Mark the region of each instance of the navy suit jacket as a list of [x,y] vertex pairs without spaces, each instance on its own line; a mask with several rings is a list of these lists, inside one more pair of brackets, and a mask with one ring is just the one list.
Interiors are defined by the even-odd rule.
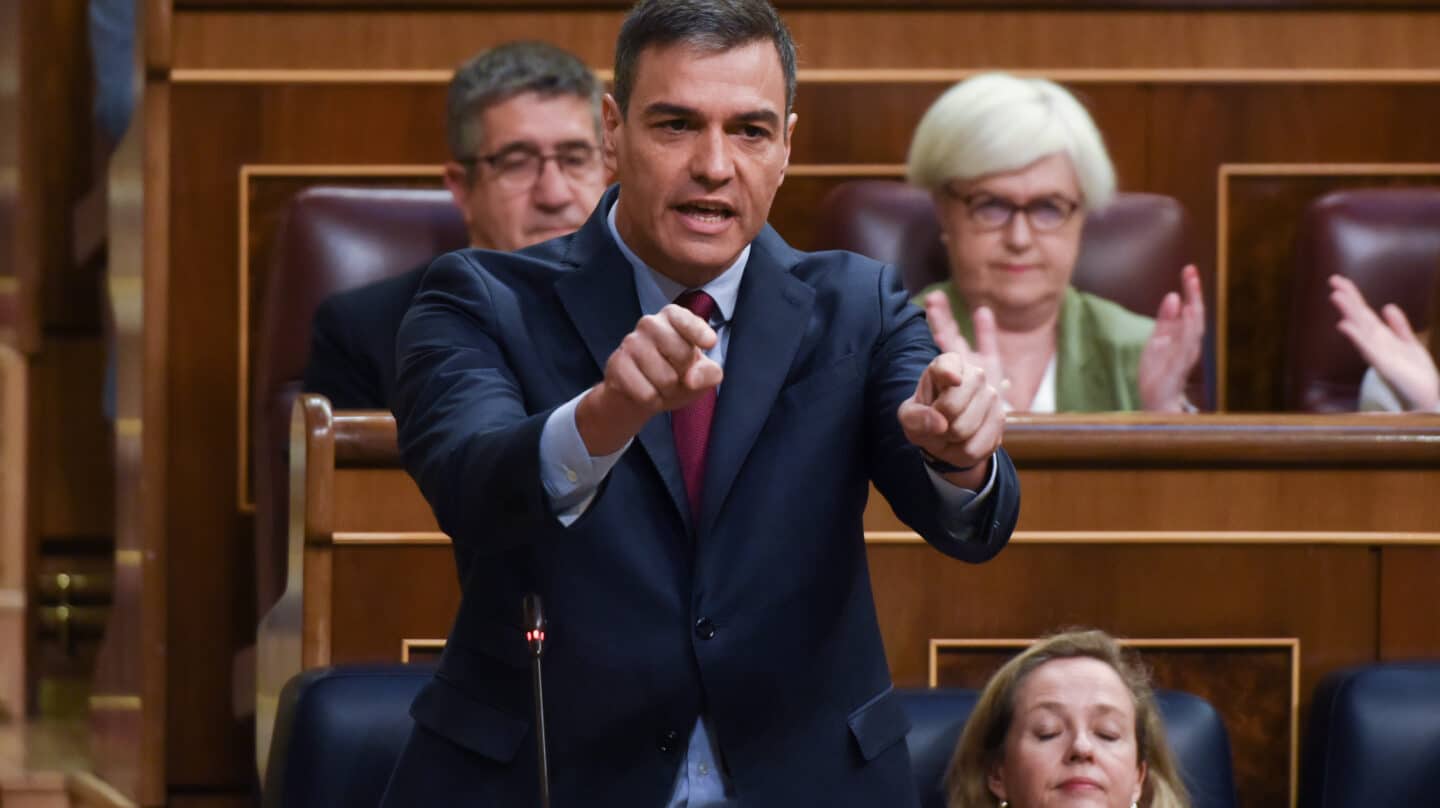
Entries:
[[330,295],[317,308],[312,325],[311,346],[302,386],[303,391],[323,394],[329,398],[334,409],[389,409],[392,402],[396,375],[395,338],[405,313],[418,288],[425,269],[423,265],[403,274]]
[[612,239],[604,219],[617,196],[612,188],[581,231],[513,254],[468,250],[443,255],[431,266],[399,333],[396,413],[402,457],[455,546],[464,595],[437,673],[411,709],[419,727],[397,767],[386,804],[534,804],[536,791],[531,689],[521,615],[522,597],[533,590],[543,598],[550,627],[543,666],[554,804],[662,807],[670,794],[689,732],[700,714],[707,714],[741,805],[907,806],[917,804],[904,737],[909,725],[893,693],[870,587],[861,518],[872,479],[903,520],[942,553],[975,563],[990,558],[1006,544],[1018,516],[1018,484],[1008,456],[999,451],[995,485],[963,541],[941,527],[942,506],[918,450],[905,439],[895,413],[937,351],[920,310],[909,303],[894,269],[854,254],[796,252],[767,226],[755,241],[741,285],[711,435],[699,518],[690,514],[667,415],[653,418],[610,472],[586,512],[568,528],[555,519],[542,485],[538,450],[542,426],[555,408],[600,381],[606,360],[640,317],[632,270]]

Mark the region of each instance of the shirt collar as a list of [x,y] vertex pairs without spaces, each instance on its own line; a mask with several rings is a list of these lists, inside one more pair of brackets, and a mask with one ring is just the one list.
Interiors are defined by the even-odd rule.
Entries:
[[[623,241],[616,225],[616,211],[620,203],[618,199],[611,207],[606,220],[611,235],[622,254],[632,266],[639,303],[643,314],[654,314],[688,289],[645,264]],[[741,282],[752,246],[747,244],[732,265],[701,288],[715,300],[720,315],[725,323],[732,318]]]

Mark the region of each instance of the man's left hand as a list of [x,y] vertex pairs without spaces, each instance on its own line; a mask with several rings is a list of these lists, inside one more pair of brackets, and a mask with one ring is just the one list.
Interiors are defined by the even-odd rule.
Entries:
[[974,490],[982,488],[989,471],[989,459],[1001,442],[1004,425],[1004,410],[1001,397],[980,367],[966,363],[957,353],[945,353],[936,357],[922,374],[914,394],[899,406],[898,419],[908,440],[933,457],[965,470],[945,474],[946,479],[953,484]]

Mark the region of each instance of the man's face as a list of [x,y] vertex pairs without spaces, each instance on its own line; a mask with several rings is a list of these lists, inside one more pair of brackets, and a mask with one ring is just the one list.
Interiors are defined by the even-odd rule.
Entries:
[[622,188],[616,224],[624,241],[652,268],[687,286],[696,288],[723,272],[762,229],[788,163],[795,116],[785,117],[785,79],[776,47],[766,39],[723,51],[706,51],[683,43],[649,48],[640,54],[628,110],[623,116],[612,96],[606,96],[604,110],[607,153]]
[[480,113],[484,140],[477,154],[471,156],[469,176],[460,161],[446,164],[445,181],[465,219],[472,246],[511,251],[578,230],[605,189],[605,170],[599,153],[591,108],[585,99],[570,94],[546,96],[529,91],[488,107]]

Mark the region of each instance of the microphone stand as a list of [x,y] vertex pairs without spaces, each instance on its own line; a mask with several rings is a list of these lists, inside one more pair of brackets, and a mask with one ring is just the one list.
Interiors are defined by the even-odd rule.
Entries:
[[539,594],[531,593],[525,596],[522,603],[527,640],[531,656],[532,685],[534,700],[539,785],[542,808],[550,808],[548,758],[543,701],[543,682],[541,662],[546,624]]

